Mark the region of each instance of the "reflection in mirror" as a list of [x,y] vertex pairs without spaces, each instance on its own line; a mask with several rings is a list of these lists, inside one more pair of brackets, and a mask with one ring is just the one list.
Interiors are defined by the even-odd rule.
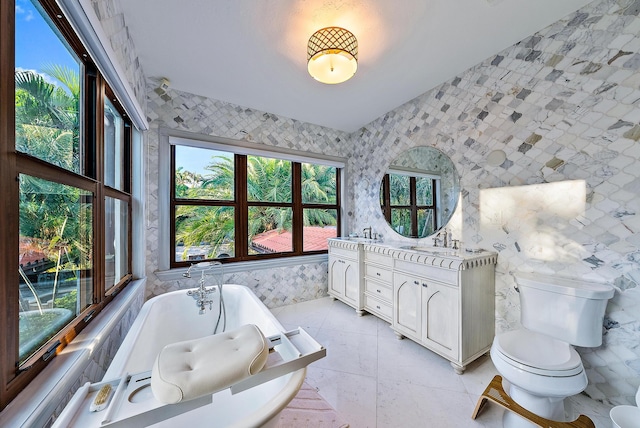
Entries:
[[432,147],[416,147],[402,153],[392,163],[383,178],[380,188],[380,203],[383,215],[393,230],[402,236],[416,238],[422,238],[432,235],[448,223],[456,207],[460,190],[458,174],[450,158],[439,150]]

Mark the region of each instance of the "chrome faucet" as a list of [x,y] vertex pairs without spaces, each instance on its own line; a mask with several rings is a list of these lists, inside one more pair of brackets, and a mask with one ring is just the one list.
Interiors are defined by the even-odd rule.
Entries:
[[202,269],[198,289],[188,291],[187,295],[191,296],[196,300],[196,304],[199,308],[199,314],[204,314],[208,304],[210,310],[212,310],[213,299],[209,296],[216,291],[216,287],[211,287],[207,288],[205,285],[205,272],[215,266],[221,265],[221,262],[202,262],[195,264],[191,264],[186,273],[184,273],[182,277],[191,278],[191,271],[194,267]]
[[440,237],[443,233],[443,247],[447,248],[449,244],[449,240],[448,236],[449,234],[447,230],[448,229],[442,229],[437,236]]
[[[364,228],[363,231],[363,237],[365,238],[372,239],[372,228],[371,226],[367,228]],[[368,232],[368,237],[367,234],[367,230]]]

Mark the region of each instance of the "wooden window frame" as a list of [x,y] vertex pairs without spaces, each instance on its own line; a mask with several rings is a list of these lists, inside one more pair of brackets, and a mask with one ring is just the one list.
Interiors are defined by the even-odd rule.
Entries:
[[[313,158],[303,161],[291,161],[292,169],[292,202],[273,202],[247,201],[247,155],[229,152],[234,158],[235,177],[234,184],[234,199],[230,201],[199,199],[188,199],[176,198],[175,185],[175,145],[171,145],[170,163],[171,167],[170,202],[170,268],[179,268],[188,267],[193,261],[175,261],[176,245],[175,214],[178,206],[227,206],[234,207],[235,221],[235,253],[234,257],[199,260],[200,261],[219,261],[223,263],[241,262],[304,256],[319,254],[327,254],[328,250],[303,251],[303,210],[308,209],[335,209],[337,214],[336,222],[336,236],[341,236],[341,168],[335,166],[336,180],[336,204],[302,203],[302,163],[315,163]],[[266,254],[249,254],[248,231],[248,209],[252,207],[268,207],[292,208],[292,251]],[[276,152],[271,158],[281,159]],[[323,164],[321,160],[317,160],[316,164]],[[266,152],[262,157],[269,157]]]
[[381,188],[381,209],[385,219],[390,226],[392,223],[392,209],[407,209],[410,211],[411,227],[410,238],[418,238],[418,210],[432,210],[433,214],[434,231],[438,230],[438,216],[436,215],[438,206],[437,201],[437,192],[436,179],[431,178],[433,192],[432,205],[417,205],[417,182],[416,177],[410,176],[409,188],[410,190],[410,198],[409,205],[392,205],[390,195],[390,174],[388,173],[383,176]]
[[[125,140],[124,191],[112,189],[103,185],[104,164],[103,155],[103,109],[105,96],[116,99],[55,0],[40,0],[40,5],[60,32],[68,44],[83,64],[80,117],[81,125],[81,139],[80,156],[83,164],[80,174],[70,171],[16,150],[15,143],[15,1],[0,1],[0,55],[3,59],[0,63],[0,189],[3,198],[0,204],[0,216],[4,219],[0,224],[0,307],[4,313],[0,320],[0,329],[2,336],[0,355],[0,410],[4,409],[53,359],[132,279],[132,207],[131,184],[132,160],[131,156],[132,136],[132,125],[119,102],[112,102],[126,119]],[[21,173],[88,191],[93,195],[92,212],[93,240],[92,258],[93,262],[93,301],[71,322],[34,354],[18,366],[18,288],[19,278],[17,266],[19,254],[19,188],[18,177]],[[127,202],[129,211],[128,220],[128,274],[106,293],[105,288],[105,247],[104,243],[105,225],[105,195]]]

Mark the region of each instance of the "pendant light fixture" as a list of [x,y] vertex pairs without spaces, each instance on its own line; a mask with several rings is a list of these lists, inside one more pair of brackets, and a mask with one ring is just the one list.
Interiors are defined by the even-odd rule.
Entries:
[[323,83],[330,84],[334,84],[341,83],[351,78],[355,73],[357,68],[358,43],[356,38],[352,33],[345,29],[340,27],[326,27],[315,32],[309,39],[307,50],[308,72],[315,79]]

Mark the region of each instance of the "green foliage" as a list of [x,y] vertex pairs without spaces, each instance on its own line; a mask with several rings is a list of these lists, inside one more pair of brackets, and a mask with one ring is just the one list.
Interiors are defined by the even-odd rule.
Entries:
[[77,290],[74,290],[62,297],[54,299],[54,308],[62,308],[70,310],[72,313],[76,313],[77,301]]

